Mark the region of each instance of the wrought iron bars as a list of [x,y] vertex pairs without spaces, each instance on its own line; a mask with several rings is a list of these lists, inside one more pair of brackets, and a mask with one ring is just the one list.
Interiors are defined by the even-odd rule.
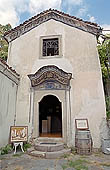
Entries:
[[57,38],[53,38],[51,39],[43,39],[43,56],[52,56],[59,55],[59,39]]

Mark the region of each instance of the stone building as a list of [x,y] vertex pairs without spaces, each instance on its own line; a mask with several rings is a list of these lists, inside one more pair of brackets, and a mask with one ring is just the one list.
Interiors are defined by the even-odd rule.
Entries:
[[34,138],[42,138],[50,137],[61,141],[70,146],[74,146],[75,136],[75,119],[83,119],[87,118],[89,123],[89,128],[91,132],[93,140],[94,148],[100,148],[100,135],[102,127],[101,126],[103,119],[105,116],[105,105],[101,71],[97,48],[97,36],[99,36],[101,32],[101,28],[97,24],[85,21],[56,10],[49,9],[31,18],[5,34],[5,39],[9,42],[8,63],[11,66],[20,74],[20,82],[18,87],[16,111],[15,114],[16,119],[15,122],[16,125],[27,125],[29,130],[29,137]]

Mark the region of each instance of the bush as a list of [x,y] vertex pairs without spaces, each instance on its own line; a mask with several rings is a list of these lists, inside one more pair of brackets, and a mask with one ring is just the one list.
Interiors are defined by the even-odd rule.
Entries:
[[1,148],[1,155],[7,154],[12,151],[12,146],[9,144],[5,145],[7,146]]
[[106,113],[107,119],[110,119],[110,96],[109,96],[105,98],[106,100]]
[[24,151],[28,151],[26,150],[31,147],[31,144],[29,143],[25,143],[23,146]]

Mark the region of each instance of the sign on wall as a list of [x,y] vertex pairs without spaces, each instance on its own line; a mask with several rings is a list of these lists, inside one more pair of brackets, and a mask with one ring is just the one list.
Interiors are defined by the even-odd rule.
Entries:
[[78,130],[88,130],[89,129],[88,120],[89,119],[75,119],[75,123],[77,131]]
[[13,142],[26,142],[28,138],[28,127],[26,126],[11,126],[10,129],[10,140],[11,144]]

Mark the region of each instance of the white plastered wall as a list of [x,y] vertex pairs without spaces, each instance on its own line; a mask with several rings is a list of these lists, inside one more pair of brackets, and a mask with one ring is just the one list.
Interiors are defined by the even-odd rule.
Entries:
[[10,133],[10,126],[13,126],[14,124],[15,117],[16,113],[16,100],[17,86],[14,82],[1,72],[1,66],[0,69],[0,148],[8,144],[9,143]]
[[[30,102],[29,98],[30,92],[30,81],[27,76],[29,74],[35,73],[38,69],[46,65],[53,65],[57,66],[67,72],[72,73],[71,88],[70,92],[71,108],[71,116],[72,138],[70,142],[72,144],[74,143],[75,133],[75,127],[74,122],[75,118],[88,118],[89,123],[89,127],[92,134],[94,145],[96,148],[100,147],[100,133],[102,120],[105,116],[105,106],[103,88],[99,60],[97,50],[97,44],[96,37],[89,33],[67,25],[53,20],[50,20],[42,24],[25,34],[11,42],[9,46],[9,53],[8,62],[11,66],[15,68],[17,72],[21,75],[21,79],[20,84],[18,91],[17,116],[16,125],[29,125],[29,118]],[[48,36],[50,35],[61,35],[61,42],[62,54],[60,58],[40,59],[40,36]]]

